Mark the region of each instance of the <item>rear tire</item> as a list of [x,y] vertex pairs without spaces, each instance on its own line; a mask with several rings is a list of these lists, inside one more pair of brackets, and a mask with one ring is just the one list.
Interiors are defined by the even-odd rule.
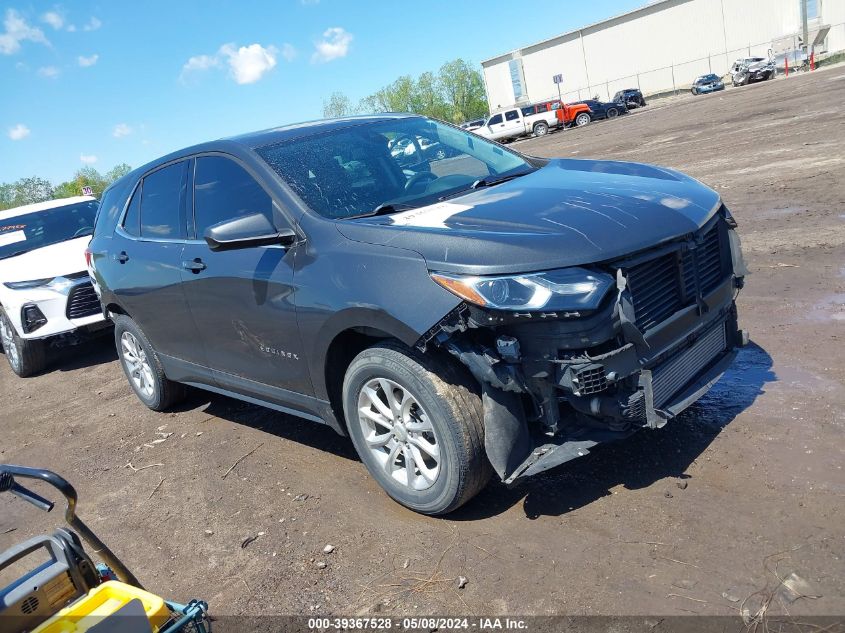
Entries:
[[547,123],[541,122],[535,125],[533,129],[534,136],[543,136],[547,134],[549,129]]
[[184,385],[169,380],[164,373],[159,356],[137,324],[126,315],[113,315],[115,341],[118,355],[125,374],[134,392],[144,405],[155,411],[164,411],[185,398],[187,390]]
[[589,124],[591,120],[591,118],[589,114],[585,112],[581,112],[576,116],[575,120],[575,124],[577,127],[581,127],[585,126]]
[[617,117],[619,113],[617,109],[615,108],[611,108],[607,110],[606,115],[607,119],[612,119]]
[[4,311],[0,309],[0,339],[5,356],[13,372],[20,377],[29,377],[39,372],[45,368],[47,363],[46,347],[43,341],[22,339],[18,334],[10,320]]
[[483,409],[477,386],[468,374],[448,360],[426,355],[396,343],[382,342],[361,352],[348,367],[343,386],[343,405],[348,430],[355,448],[369,472],[390,497],[412,510],[429,515],[445,514],[458,508],[478,493],[487,483],[492,473],[484,448]]

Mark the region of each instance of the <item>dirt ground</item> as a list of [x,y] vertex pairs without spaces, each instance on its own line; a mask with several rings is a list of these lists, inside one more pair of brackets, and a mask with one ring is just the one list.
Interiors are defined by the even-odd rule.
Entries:
[[[215,614],[677,614],[737,614],[742,605],[754,612],[790,572],[808,581],[813,593],[787,606],[792,614],[845,615],[845,184],[845,67],[709,95],[654,103],[625,117],[518,143],[519,150],[536,155],[636,160],[679,168],[717,189],[737,219],[752,273],[739,301],[742,322],[753,342],[710,395],[660,431],[647,431],[509,489],[494,483],[462,510],[446,518],[424,518],[393,503],[368,476],[349,443],[326,427],[199,391],[177,412],[160,415],[146,410],[129,390],[109,338],[70,350],[46,374],[20,381],[0,362],[0,461],[52,468],[70,479],[81,493],[79,511],[151,590],[174,599],[205,598]],[[0,549],[59,523],[59,512],[45,516],[17,499],[0,499]]]

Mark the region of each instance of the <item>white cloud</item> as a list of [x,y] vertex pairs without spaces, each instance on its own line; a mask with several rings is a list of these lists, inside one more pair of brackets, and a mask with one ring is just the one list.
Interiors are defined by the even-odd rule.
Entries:
[[[277,55],[279,51],[273,46],[264,47],[257,43],[247,46],[237,47],[233,44],[223,44],[215,55],[199,55],[191,57],[182,67],[182,78],[193,72],[204,71],[214,68],[221,68],[224,64],[228,66],[232,78],[239,84],[247,84],[256,82],[277,65]],[[289,55],[295,55],[295,50],[291,47],[283,49],[282,54],[287,60]]]
[[89,165],[97,162],[97,156],[94,155],[90,155],[80,154],[80,158],[79,156],[81,162]]
[[319,4],[320,0],[300,0],[301,5],[314,5]]
[[281,54],[284,59],[289,62],[296,58],[298,56],[298,52],[296,48],[292,45],[288,43],[283,43],[281,50]]
[[112,135],[116,138],[121,138],[132,134],[133,130],[128,124],[124,123],[120,123],[114,126]]
[[95,65],[97,62],[99,57],[98,54],[93,54],[87,57],[83,56],[79,56],[77,61],[80,67],[89,67]]
[[42,14],[41,20],[51,26],[53,29],[58,30],[62,29],[64,22],[64,18],[59,12],[55,11],[50,11]]
[[19,123],[13,127],[9,128],[8,133],[9,138],[14,141],[21,140],[30,135],[30,130],[25,124]]
[[312,62],[318,62],[323,63],[344,57],[348,54],[350,45],[353,39],[352,34],[340,27],[331,27],[324,32],[321,40],[315,43],[315,51],[312,57]]
[[92,16],[89,20],[89,22],[83,26],[83,31],[93,31],[98,29],[102,26],[102,22],[97,18]]
[[10,55],[18,52],[21,47],[21,42],[26,41],[30,41],[43,44],[48,46],[51,44],[40,29],[30,26],[22,16],[15,9],[7,9],[3,24],[4,28],[4,32],[0,34],[0,53]]
[[54,66],[46,66],[38,69],[38,74],[43,77],[53,79],[58,77],[60,73],[60,70]]
[[66,29],[69,32],[75,32],[77,29],[77,27],[73,24],[69,24]]
[[249,46],[244,46],[237,49],[231,44],[227,44],[221,47],[220,53],[227,58],[231,74],[237,84],[248,84],[256,82],[265,74],[277,65],[276,56],[277,50],[272,46],[266,48],[256,43]]

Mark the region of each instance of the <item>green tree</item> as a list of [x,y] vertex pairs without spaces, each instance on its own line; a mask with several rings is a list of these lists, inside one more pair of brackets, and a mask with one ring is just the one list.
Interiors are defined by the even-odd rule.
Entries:
[[12,183],[5,183],[0,186],[0,209],[6,209],[49,200],[53,197],[53,188],[51,184],[48,180],[35,176],[20,179]]
[[488,106],[482,77],[480,71],[473,69],[464,59],[456,59],[445,64],[441,67],[438,76],[442,92],[449,107],[453,123],[483,117],[488,113]]
[[455,123],[487,115],[488,109],[481,72],[474,69],[465,60],[457,59],[443,65],[437,73],[425,72],[415,79],[408,75],[400,77],[393,82],[361,100],[357,109],[363,112],[411,112]]
[[128,174],[132,170],[131,166],[125,163],[120,163],[114,167],[104,175],[106,181],[109,185],[120,178]]
[[335,118],[348,116],[354,113],[349,98],[343,92],[335,91],[329,96],[328,100],[323,100],[323,118]]

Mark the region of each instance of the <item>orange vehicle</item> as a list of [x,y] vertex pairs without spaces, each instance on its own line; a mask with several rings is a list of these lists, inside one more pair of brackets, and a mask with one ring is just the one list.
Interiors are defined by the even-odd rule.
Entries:
[[[559,100],[551,100],[526,106],[522,108],[523,114],[527,116],[544,112],[554,111],[559,127],[572,125],[581,126],[587,125],[591,121],[590,110],[589,106],[584,103],[567,104]],[[580,113],[584,115],[579,117]]]

